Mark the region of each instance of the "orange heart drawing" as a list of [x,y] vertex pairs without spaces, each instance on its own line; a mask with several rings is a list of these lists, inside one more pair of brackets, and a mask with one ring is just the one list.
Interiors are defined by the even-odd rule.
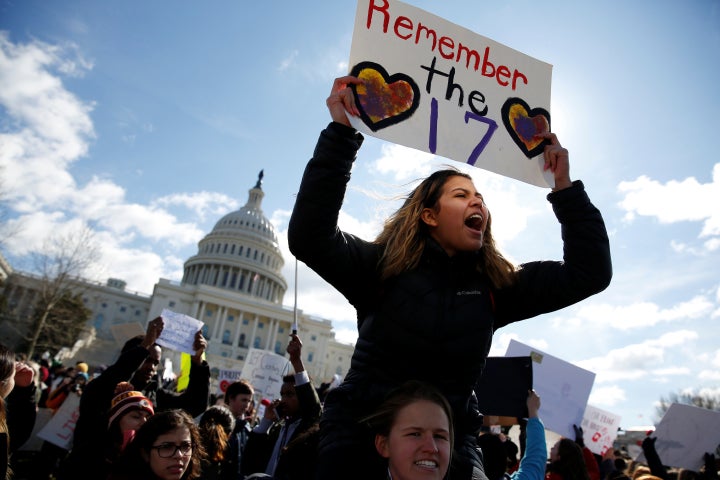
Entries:
[[531,109],[525,101],[519,98],[509,98],[502,107],[501,112],[503,122],[508,132],[513,140],[527,157],[531,158],[541,153],[548,141],[544,139],[535,137],[536,134],[550,132],[550,115],[545,109],[539,108]]
[[350,75],[355,76],[364,81],[361,85],[351,85],[362,121],[373,131],[381,129],[398,123],[410,117],[418,107],[420,99],[419,89],[413,79],[407,75],[400,73],[389,75],[382,66],[373,62],[361,62],[351,69]]

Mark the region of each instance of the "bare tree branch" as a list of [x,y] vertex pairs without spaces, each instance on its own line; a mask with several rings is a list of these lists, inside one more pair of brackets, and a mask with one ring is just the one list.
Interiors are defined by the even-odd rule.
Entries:
[[[81,299],[78,306],[78,293],[73,288],[77,283],[72,280],[80,278],[99,257],[99,249],[94,240],[94,233],[90,228],[84,228],[78,232],[56,237],[47,242],[42,254],[35,255],[37,271],[41,274],[40,294],[35,310],[35,323],[31,336],[28,340],[27,355],[31,359],[41,338],[59,338],[52,334],[53,329],[63,331],[75,324],[71,319],[84,317],[82,324],[89,318],[89,312],[84,312]],[[70,331],[76,330],[70,327]]]

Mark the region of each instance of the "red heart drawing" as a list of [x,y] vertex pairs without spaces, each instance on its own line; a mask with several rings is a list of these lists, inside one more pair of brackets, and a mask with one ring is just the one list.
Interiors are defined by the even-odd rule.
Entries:
[[544,139],[535,137],[536,134],[550,132],[550,115],[545,109],[539,108],[531,109],[525,101],[519,98],[509,98],[502,107],[501,112],[503,122],[508,132],[513,140],[527,157],[531,158],[541,153],[548,142]]
[[418,107],[420,98],[419,89],[413,79],[407,75],[399,73],[390,76],[381,65],[371,62],[361,62],[354,67],[350,74],[364,81],[361,85],[353,85],[352,88],[361,118],[368,127],[374,131],[396,124],[410,117]]

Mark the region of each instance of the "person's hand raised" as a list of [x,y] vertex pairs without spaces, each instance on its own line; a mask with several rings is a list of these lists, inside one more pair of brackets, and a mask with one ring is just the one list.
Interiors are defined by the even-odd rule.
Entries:
[[544,132],[535,136],[548,140],[550,144],[545,146],[544,153],[544,171],[550,170],[554,174],[555,186],[552,191],[561,190],[572,186],[572,182],[570,178],[569,169],[569,153],[567,149],[563,148],[555,134],[551,132]]
[[28,365],[22,362],[17,362],[16,365],[14,381],[15,381],[15,386],[20,387],[25,387],[29,386],[32,382],[34,377],[34,370]]
[[193,347],[195,351],[192,357],[192,362],[197,363],[201,363],[203,355],[207,347],[208,343],[204,337],[201,330],[198,330],[195,335]]
[[326,104],[331,116],[332,120],[347,126],[351,126],[346,114],[346,112],[353,116],[359,116],[360,113],[355,103],[355,99],[352,91],[349,87],[351,84],[358,85],[362,84],[362,81],[356,77],[350,76],[343,76],[335,79],[329,96],[326,101]]

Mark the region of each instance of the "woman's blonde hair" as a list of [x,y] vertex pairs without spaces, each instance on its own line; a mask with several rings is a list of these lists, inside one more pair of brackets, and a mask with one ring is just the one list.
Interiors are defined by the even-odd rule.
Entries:
[[[429,235],[428,226],[421,220],[421,213],[426,207],[439,212],[438,202],[448,179],[455,176],[463,177],[472,180],[469,175],[452,168],[435,171],[420,183],[408,196],[402,206],[385,221],[383,229],[374,242],[385,247],[380,263],[381,267],[381,278],[385,279],[417,267]],[[514,282],[516,267],[497,250],[492,234],[491,225],[493,216],[489,215],[477,268],[478,270],[487,274],[495,288],[511,285]]]

